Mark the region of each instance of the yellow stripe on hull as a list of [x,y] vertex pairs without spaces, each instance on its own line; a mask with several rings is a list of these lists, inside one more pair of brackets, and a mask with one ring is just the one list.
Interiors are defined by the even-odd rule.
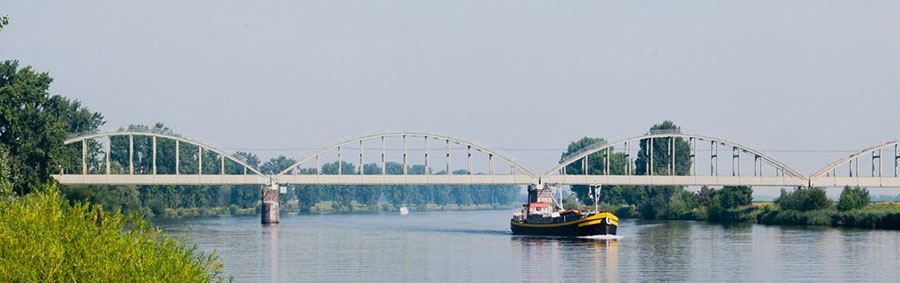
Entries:
[[[588,226],[591,225],[600,224],[604,223],[605,219],[598,219],[600,220],[596,220],[587,222],[580,223],[579,222],[578,227]],[[610,225],[616,225],[617,227],[617,221],[613,220],[610,216],[611,222],[610,220]]]

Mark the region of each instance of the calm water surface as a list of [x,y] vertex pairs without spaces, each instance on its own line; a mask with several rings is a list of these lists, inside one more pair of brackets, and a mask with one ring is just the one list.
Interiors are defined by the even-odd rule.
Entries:
[[890,231],[755,225],[751,224],[725,225],[688,221],[655,221],[621,220],[617,239],[574,239],[511,236],[508,221],[513,211],[482,211],[412,212],[404,217],[395,213],[363,214],[281,215],[281,225],[262,227],[258,216],[189,218],[160,220],[155,223],[169,232],[184,233],[191,227],[190,241],[206,252],[215,250],[225,265],[224,272],[240,282],[275,281],[389,281],[393,282],[450,281],[478,282],[493,281],[713,281],[871,281],[900,282],[900,231]]

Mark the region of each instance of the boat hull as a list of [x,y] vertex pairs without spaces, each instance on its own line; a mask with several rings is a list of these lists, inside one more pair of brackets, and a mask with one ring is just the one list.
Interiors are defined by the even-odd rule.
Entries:
[[534,224],[522,222],[511,221],[511,229],[513,234],[518,235],[566,236],[564,237],[571,237],[601,235],[616,235],[618,218],[610,213],[600,213],[600,214],[577,220],[559,223],[543,224]]

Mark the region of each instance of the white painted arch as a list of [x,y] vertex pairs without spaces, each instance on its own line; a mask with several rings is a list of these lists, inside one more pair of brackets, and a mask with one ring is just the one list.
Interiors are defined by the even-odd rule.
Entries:
[[108,132],[88,134],[70,138],[63,143],[67,145],[74,143],[82,142],[85,140],[93,139],[102,137],[123,136],[147,136],[175,140],[192,145],[201,147],[205,149],[216,153],[240,165],[257,175],[265,178],[266,176],[254,168],[242,161],[221,150],[205,144],[182,137],[166,134],[150,132],[130,131],[120,131],[116,132]]
[[512,168],[516,171],[532,179],[536,180],[537,176],[527,170],[509,159],[500,155],[493,151],[469,142],[446,136],[432,134],[412,132],[399,132],[395,133],[387,133],[365,136],[353,139],[333,145],[301,159],[283,171],[276,175],[276,177],[287,175],[290,171],[311,160],[323,154],[341,147],[361,142],[362,141],[385,138],[392,137],[417,137],[452,142],[459,145],[465,146],[488,155]]
[[758,151],[742,145],[722,139],[699,135],[676,133],[665,133],[663,134],[651,134],[623,139],[610,143],[602,144],[592,147],[588,150],[583,151],[564,160],[557,166],[545,173],[544,176],[549,176],[557,173],[565,167],[592,154],[606,150],[620,144],[648,139],[669,138],[681,138],[712,142],[728,147],[735,147],[742,151],[758,157],[764,162],[780,170],[790,177],[806,179],[806,177],[798,173],[794,170],[780,162]]

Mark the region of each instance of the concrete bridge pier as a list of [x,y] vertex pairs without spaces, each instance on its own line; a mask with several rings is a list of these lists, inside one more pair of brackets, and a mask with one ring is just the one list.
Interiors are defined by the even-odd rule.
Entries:
[[263,225],[275,224],[279,223],[280,208],[279,205],[279,191],[277,185],[272,184],[274,185],[263,187],[262,198],[261,221]]

